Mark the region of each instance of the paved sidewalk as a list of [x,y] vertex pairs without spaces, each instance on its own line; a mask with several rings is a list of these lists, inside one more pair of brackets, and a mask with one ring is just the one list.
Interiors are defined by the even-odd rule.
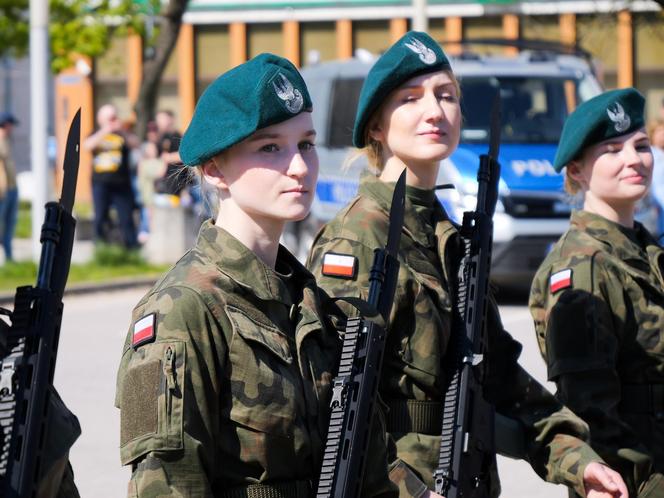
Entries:
[[[90,240],[75,240],[74,243],[72,255],[72,263],[84,263],[89,261],[92,259],[94,248],[94,243]],[[17,261],[21,261],[30,260],[32,257],[32,239],[19,239],[15,238],[13,241],[13,249],[14,259]],[[0,265],[4,264],[4,254],[0,250]]]
[[[78,294],[109,290],[118,290],[145,286],[150,287],[158,278],[154,276],[147,277],[139,276],[122,278],[115,278],[111,280],[105,281],[72,284],[68,283],[65,290],[65,295]],[[82,264],[92,260],[94,249],[94,243],[90,240],[75,240],[72,253],[72,263]],[[32,258],[32,243],[30,239],[14,239],[13,244],[14,256],[17,261],[28,260]],[[15,291],[0,291],[0,304],[5,305],[13,302]],[[4,255],[0,253],[0,267],[4,262]],[[34,285],[36,282],[25,282],[25,285]]]

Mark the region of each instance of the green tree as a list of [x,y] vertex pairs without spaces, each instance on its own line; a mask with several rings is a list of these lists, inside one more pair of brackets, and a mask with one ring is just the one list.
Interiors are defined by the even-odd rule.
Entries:
[[[49,30],[52,71],[56,74],[74,63],[71,54],[79,54],[94,58],[102,55],[107,51],[114,36],[126,36],[130,30],[143,36],[144,44],[153,55],[145,60],[138,102],[135,107],[137,118],[137,131],[140,136],[144,136],[147,122],[154,112],[158,95],[159,82],[176,42],[188,0],[169,0],[165,2],[158,0],[49,0]],[[23,56],[27,51],[29,40],[29,0],[0,0],[0,56]]]
[[0,0],[0,56],[13,55],[20,56],[24,54],[27,48],[29,35],[28,18],[28,0]]

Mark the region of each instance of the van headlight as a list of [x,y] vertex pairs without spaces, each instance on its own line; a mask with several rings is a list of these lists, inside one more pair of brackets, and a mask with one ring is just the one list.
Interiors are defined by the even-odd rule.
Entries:
[[[463,217],[463,213],[467,211],[474,211],[477,207],[477,182],[465,181],[457,184],[455,189],[446,189],[438,192],[438,196],[451,219],[458,224],[462,223]],[[496,205],[496,213],[505,213],[504,206],[500,199],[503,190],[500,187],[503,182],[501,180],[499,185],[499,198]]]

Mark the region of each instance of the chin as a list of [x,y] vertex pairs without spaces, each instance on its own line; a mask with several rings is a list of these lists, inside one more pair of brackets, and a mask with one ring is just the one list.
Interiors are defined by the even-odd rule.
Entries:
[[290,210],[286,216],[284,217],[285,221],[294,222],[300,221],[307,217],[310,211],[310,206],[302,206],[301,209],[294,210]]

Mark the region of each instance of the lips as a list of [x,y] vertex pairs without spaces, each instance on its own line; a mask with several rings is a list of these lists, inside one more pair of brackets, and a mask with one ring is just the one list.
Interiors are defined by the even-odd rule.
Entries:
[[419,135],[423,135],[427,136],[429,135],[442,136],[446,134],[441,130],[437,129],[432,129],[430,130],[426,130],[419,133]]
[[646,178],[645,177],[645,176],[637,174],[633,175],[630,175],[622,178],[622,180],[631,183],[636,183],[641,181]]
[[284,193],[307,193],[308,191],[308,189],[306,187],[302,186],[298,186],[284,191]]

